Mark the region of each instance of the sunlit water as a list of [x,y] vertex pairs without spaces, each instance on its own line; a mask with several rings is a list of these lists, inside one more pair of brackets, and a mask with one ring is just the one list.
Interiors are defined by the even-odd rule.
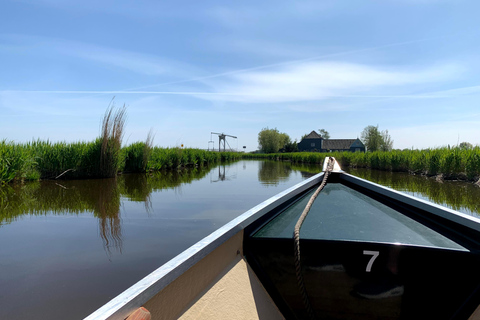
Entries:
[[[44,181],[0,189],[0,319],[81,319],[86,316],[161,265],[229,221],[263,201],[311,176],[319,170],[316,166],[293,166],[288,163],[252,161],[240,161],[235,163],[206,169],[185,170],[180,173],[162,173],[151,175],[124,175],[114,179],[67,181]],[[469,214],[479,216],[480,188],[468,183],[440,183],[428,178],[364,170],[348,170],[355,175],[421,197]]]
[[273,162],[241,161],[232,164],[206,169],[187,170],[180,174],[168,173],[150,175],[124,175],[115,179],[68,181],[49,181],[2,188],[0,192],[0,319],[80,319],[86,316],[161,265],[232,219],[272,196],[302,181],[311,174],[292,169],[288,164]]

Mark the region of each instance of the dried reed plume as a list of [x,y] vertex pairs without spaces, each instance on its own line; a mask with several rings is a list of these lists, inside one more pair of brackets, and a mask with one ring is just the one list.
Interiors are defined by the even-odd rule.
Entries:
[[124,129],[126,118],[126,109],[125,104],[123,107],[116,110],[114,105],[112,102],[111,105],[107,110],[103,118],[101,136],[100,174],[104,177],[114,177],[116,176],[121,164],[121,159],[120,152],[124,133]]

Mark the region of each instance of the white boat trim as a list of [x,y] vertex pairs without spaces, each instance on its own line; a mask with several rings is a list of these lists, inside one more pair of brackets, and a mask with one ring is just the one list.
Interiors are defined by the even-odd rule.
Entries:
[[[143,305],[167,286],[178,278],[193,266],[239,232],[243,230],[250,224],[275,208],[320,183],[323,178],[322,172],[272,197],[244,213],[198,242],[145,277],[87,317],[84,320],[124,319],[135,310]],[[435,204],[391,189],[351,175],[339,170],[341,179],[371,191],[401,202],[418,209],[423,210],[479,232],[480,228],[480,219]]]
[[148,275],[88,316],[84,320],[124,319],[135,310],[143,305],[150,299],[162,290],[168,285],[234,235],[245,228],[251,223],[281,204],[284,203],[319,183],[323,178],[324,173],[322,172],[272,197],[244,213],[198,242],[169,261]]

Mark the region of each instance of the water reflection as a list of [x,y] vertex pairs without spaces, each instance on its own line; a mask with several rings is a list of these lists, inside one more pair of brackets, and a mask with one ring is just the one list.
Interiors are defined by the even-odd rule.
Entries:
[[263,185],[270,186],[277,186],[280,182],[284,182],[289,180],[293,173],[299,172],[303,178],[308,178],[320,172],[321,169],[316,165],[303,164],[293,164],[289,162],[269,161],[264,161],[260,163],[258,174],[258,179]]
[[406,173],[390,172],[362,169],[355,169],[347,168],[346,171],[354,175],[367,180],[404,192],[456,210],[465,213],[476,216],[480,216],[480,188],[473,184],[459,181],[446,181],[442,183],[435,181],[435,179],[422,176],[412,175]]
[[152,192],[164,189],[174,189],[185,183],[190,183],[195,180],[202,179],[209,172],[210,168],[196,168],[177,172],[159,172],[151,175],[139,174],[122,175],[115,179],[82,180],[68,181],[45,181],[7,186],[0,188],[0,226],[9,224],[26,215],[78,215],[86,213],[90,213],[98,219],[99,235],[103,242],[105,250],[110,254],[112,249],[122,253],[122,235],[120,213],[121,196],[131,201],[144,203],[147,214],[151,212],[151,203],[150,199]]
[[291,165],[285,165],[284,163],[276,161],[266,161],[260,163],[258,174],[258,179],[262,184],[267,186],[271,185],[276,186],[282,181],[287,181],[292,171]]
[[11,223],[24,215],[46,215],[51,214],[56,215],[92,213],[94,217],[99,218],[99,234],[104,244],[105,249],[109,252],[113,248],[121,252],[122,248],[121,226],[119,217],[120,209],[120,195],[119,186],[115,179],[104,179],[100,180],[56,181],[46,181],[3,187],[0,191],[0,226]]
[[[230,181],[237,178],[237,170],[252,165],[258,166],[258,181],[264,186],[275,186],[287,181],[296,175],[307,178],[319,172],[319,167],[315,165],[293,165],[289,163],[272,161],[258,162],[244,161],[238,165],[224,164],[212,169],[207,167],[171,172],[160,172],[153,174],[130,174],[120,176],[116,179],[64,181],[45,181],[4,187],[0,188],[0,226],[8,224],[26,215],[72,215],[91,214],[98,219],[99,236],[107,253],[113,250],[121,253],[123,248],[120,211],[122,198],[132,202],[143,203],[148,217],[153,212],[151,199],[152,193],[166,189],[180,190],[181,186],[203,178],[210,174],[210,182]],[[447,181],[443,183],[421,176],[362,169],[346,169],[351,173],[362,178],[414,195],[468,214],[480,216],[480,188],[470,183]]]
[[107,301],[187,248],[262,201],[303,180],[301,174],[294,170],[287,182],[279,182],[278,189],[273,187],[266,188],[258,180],[261,161],[244,161],[219,167],[190,169],[177,172],[164,172],[148,175],[133,174],[120,176],[116,179],[104,180],[48,181],[0,188],[0,243],[9,244],[0,247],[0,318],[32,319],[40,315],[47,318],[57,319],[68,313],[71,319],[82,319]]
[[[221,164],[219,165],[218,166],[218,179],[214,174],[215,170],[212,170],[212,174],[210,178],[211,183],[212,182],[217,182],[221,181],[232,180],[237,178],[237,173],[235,172],[230,172],[230,168],[233,167],[229,164]],[[245,168],[245,163],[244,165],[244,170]]]

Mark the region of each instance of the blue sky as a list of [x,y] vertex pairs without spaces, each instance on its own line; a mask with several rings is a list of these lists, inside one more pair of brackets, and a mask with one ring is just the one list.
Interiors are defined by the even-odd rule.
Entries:
[[[54,141],[90,141],[99,135],[100,121],[113,97],[117,106],[126,105],[128,116],[124,143],[145,140],[150,129],[155,133],[155,145],[167,147],[181,146],[207,148],[212,131],[238,136],[237,140],[227,140],[232,148],[246,146],[247,151],[258,149],[257,134],[264,127],[275,128],[298,140],[306,133],[323,128],[330,132],[332,138],[356,138],[367,125],[378,125],[381,130],[387,129],[394,141],[394,148],[423,148],[453,145],[463,141],[480,144],[480,19],[480,2],[457,0],[307,1],[122,1],[2,0],[0,15],[0,138],[20,142],[39,138]],[[217,148],[219,139],[213,136]]]

